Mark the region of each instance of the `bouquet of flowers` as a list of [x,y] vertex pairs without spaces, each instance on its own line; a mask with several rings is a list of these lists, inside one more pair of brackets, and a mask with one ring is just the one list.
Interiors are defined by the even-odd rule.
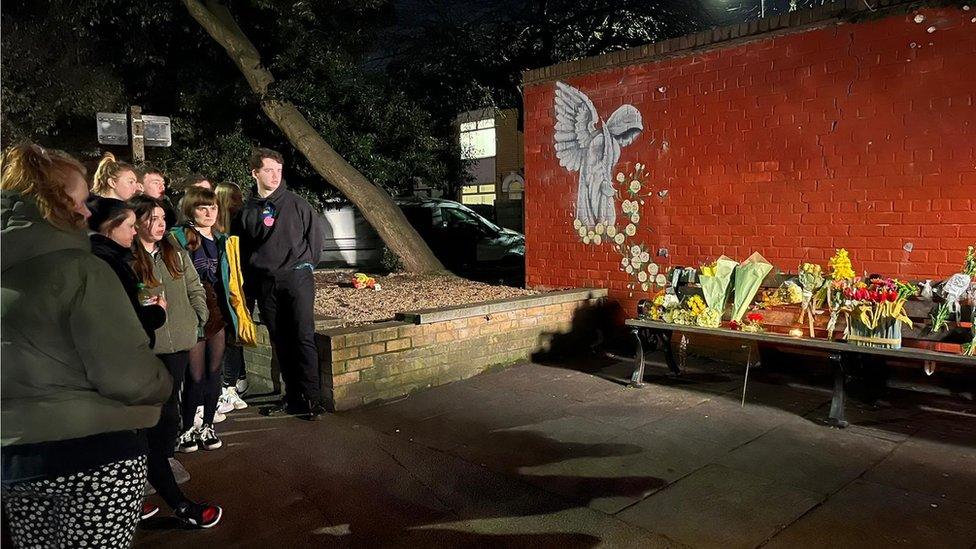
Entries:
[[963,294],[970,290],[976,277],[976,248],[969,246],[964,260],[963,271],[949,278],[942,287],[942,292],[945,300],[930,317],[932,323],[931,332],[939,332],[947,328],[950,313],[955,312],[957,322],[959,318],[959,301]]
[[899,286],[898,280],[886,278],[884,279],[872,279],[869,285],[860,285],[856,288],[848,288],[844,290],[845,297],[853,303],[848,326],[847,340],[856,345],[898,349],[901,345],[901,324],[912,327],[912,321],[907,315],[904,307],[907,297],[908,285]]
[[841,313],[848,313],[853,308],[853,300],[848,297],[848,290],[853,290],[855,286],[855,275],[847,250],[842,248],[837,250],[834,256],[829,260],[828,265],[831,269],[830,278],[826,285],[827,290],[826,299],[830,312],[830,318],[826,329],[828,339],[832,339],[836,323]]
[[735,261],[723,255],[712,263],[701,267],[699,273],[699,280],[705,301],[710,308],[719,312],[720,316],[724,311],[728,296],[728,291],[732,275],[737,265]]
[[772,269],[772,265],[756,252],[738,266],[734,284],[734,305],[732,319],[736,321],[740,321],[756,295],[762,282]]
[[803,289],[802,294],[802,307],[798,322],[802,325],[805,319],[808,321],[809,333],[809,337],[814,337],[814,314],[819,313],[815,309],[814,296],[825,285],[825,280],[822,274],[822,269],[820,265],[808,263],[803,263],[800,268],[798,280]]
[[762,314],[756,311],[752,311],[745,315],[745,319],[742,323],[732,320],[729,327],[734,330],[757,333],[765,331],[762,325],[764,318]]
[[799,284],[791,280],[787,280],[776,289],[772,290],[763,290],[761,293],[759,308],[768,308],[783,305],[789,305],[802,303],[803,297],[803,291]]

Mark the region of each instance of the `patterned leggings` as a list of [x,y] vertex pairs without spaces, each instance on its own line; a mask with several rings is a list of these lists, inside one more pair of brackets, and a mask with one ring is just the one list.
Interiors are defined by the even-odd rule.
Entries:
[[66,476],[11,484],[3,488],[3,502],[7,515],[14,546],[28,548],[68,547],[127,548],[131,545],[135,529],[140,516],[147,471],[146,458],[142,457],[110,463],[98,468]]

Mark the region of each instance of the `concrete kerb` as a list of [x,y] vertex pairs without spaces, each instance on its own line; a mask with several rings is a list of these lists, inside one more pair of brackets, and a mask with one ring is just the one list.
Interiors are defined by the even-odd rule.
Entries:
[[604,298],[608,296],[608,291],[604,289],[574,289],[551,292],[542,295],[524,296],[515,298],[495,300],[462,307],[451,307],[427,309],[400,313],[396,315],[398,321],[411,324],[427,324],[473,317],[483,316],[522,309]]

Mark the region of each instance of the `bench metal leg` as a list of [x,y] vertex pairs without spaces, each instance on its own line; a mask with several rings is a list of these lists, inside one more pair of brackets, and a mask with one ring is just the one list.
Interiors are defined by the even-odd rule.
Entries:
[[643,342],[641,336],[640,328],[633,328],[632,334],[636,344],[634,359],[634,369],[629,387],[639,388],[644,386],[643,377],[644,379],[645,362]]
[[658,335],[665,354],[665,361],[671,373],[676,376],[681,374],[681,371],[675,358],[672,343],[672,338],[673,332],[667,331],[660,331]]
[[845,408],[845,402],[846,398],[845,389],[846,373],[845,356],[841,353],[832,353],[829,358],[834,370],[834,387],[829,416],[827,420],[827,424],[834,427],[845,428],[850,424],[846,419]]

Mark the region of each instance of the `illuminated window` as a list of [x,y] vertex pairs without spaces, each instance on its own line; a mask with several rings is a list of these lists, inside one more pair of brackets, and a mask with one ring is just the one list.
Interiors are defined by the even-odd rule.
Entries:
[[460,134],[459,139],[462,151],[462,158],[466,160],[470,160],[494,157],[496,153],[495,128],[495,122],[493,118],[489,118],[473,122],[460,123]]
[[495,184],[479,184],[462,186],[461,204],[495,204]]

